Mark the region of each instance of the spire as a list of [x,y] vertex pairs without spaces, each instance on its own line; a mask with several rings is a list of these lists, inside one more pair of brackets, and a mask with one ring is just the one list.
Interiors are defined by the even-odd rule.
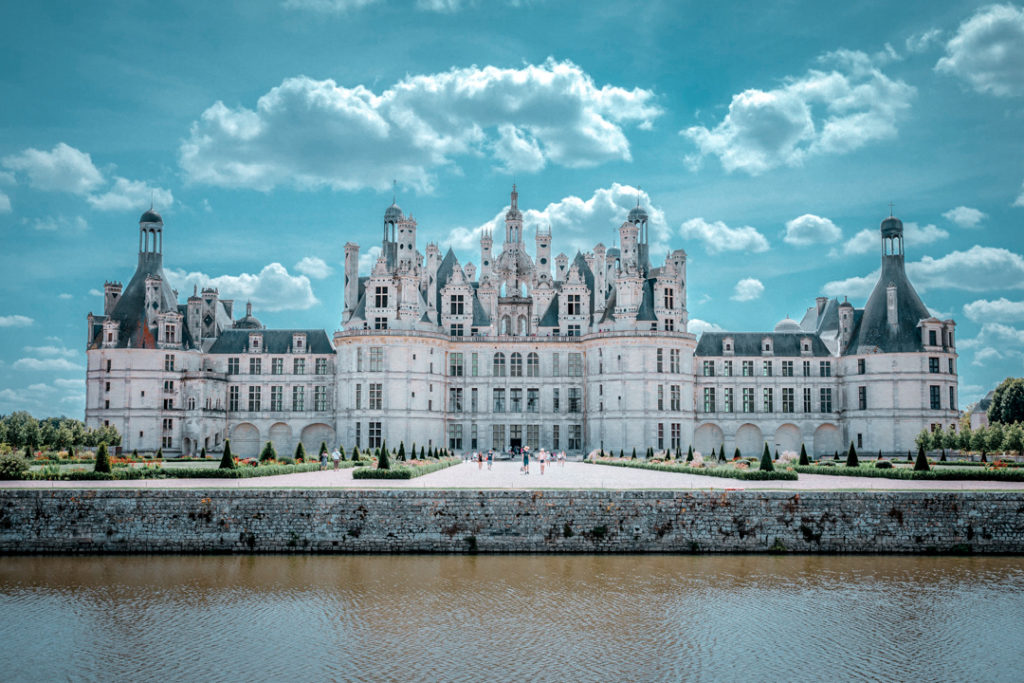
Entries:
[[397,201],[397,180],[393,178],[393,205],[396,205]]
[[515,182],[514,181],[511,196],[511,209],[515,211],[518,207],[517,205],[518,199],[518,195]]
[[246,316],[249,317],[252,315],[252,305],[251,300],[248,300],[246,306]]

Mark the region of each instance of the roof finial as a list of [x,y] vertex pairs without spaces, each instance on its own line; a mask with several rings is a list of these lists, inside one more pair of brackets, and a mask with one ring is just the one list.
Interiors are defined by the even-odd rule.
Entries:
[[638,184],[637,189],[637,208],[641,207],[640,206],[641,190],[643,189]]
[[893,211],[894,207],[894,204],[891,200],[889,203],[890,213],[890,217],[893,217],[894,215]]
[[397,180],[393,178],[393,204],[394,206],[397,202]]

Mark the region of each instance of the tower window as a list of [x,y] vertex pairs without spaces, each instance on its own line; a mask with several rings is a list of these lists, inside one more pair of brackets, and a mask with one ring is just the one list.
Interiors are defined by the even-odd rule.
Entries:
[[388,287],[379,286],[375,288],[375,308],[384,308],[388,307]]

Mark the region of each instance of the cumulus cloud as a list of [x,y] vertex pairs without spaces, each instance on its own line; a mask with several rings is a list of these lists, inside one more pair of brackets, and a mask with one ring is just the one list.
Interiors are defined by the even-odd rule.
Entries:
[[956,76],[969,83],[975,91],[1000,96],[1024,95],[1024,9],[1008,4],[984,7],[960,25],[956,34],[946,45],[946,56],[940,59],[934,68],[938,71]]
[[274,311],[307,309],[319,303],[312,290],[309,278],[305,275],[291,275],[283,265],[275,262],[267,265],[257,274],[223,275],[215,277],[199,272],[188,272],[178,269],[165,270],[173,287],[181,291],[186,291],[194,286],[201,288],[213,287],[218,289],[222,298],[240,301],[251,301],[257,310]]
[[84,366],[73,362],[66,358],[34,358],[26,357],[18,360],[13,363],[13,368],[20,370],[47,371],[76,371],[85,370]]
[[731,298],[736,301],[750,301],[758,299],[764,291],[764,286],[760,281],[754,278],[746,278],[741,280],[735,285],[734,292]]
[[24,327],[32,325],[34,323],[34,319],[23,315],[0,315],[0,328],[7,327]]
[[896,122],[909,107],[916,90],[902,81],[890,79],[878,67],[880,60],[861,52],[841,50],[821,56],[818,61],[823,66],[832,66],[830,71],[811,69],[804,76],[786,78],[782,86],[771,90],[749,89],[734,96],[724,119],[715,127],[694,126],[681,132],[698,146],[699,153],[686,159],[695,168],[704,156],[716,155],[726,171],[742,170],[754,176],[778,166],[798,166],[807,158],[823,154],[844,154],[877,140],[892,138],[897,135]]
[[55,379],[52,385],[39,382],[15,389],[7,388],[0,390],[0,413],[18,410],[27,410],[37,418],[53,416],[56,405],[61,405],[59,413],[77,415],[84,413],[85,403],[85,385],[82,379],[73,380]]
[[378,0],[285,0],[284,7],[292,9],[309,10],[328,13],[342,13],[352,10],[357,10],[380,1]]
[[81,232],[88,229],[88,223],[83,217],[77,216],[69,218],[62,216],[50,216],[37,219],[33,221],[32,226],[36,231],[51,232],[55,232],[59,231],[63,233],[72,232]]
[[73,298],[73,295],[69,293],[62,293],[58,295],[58,298],[62,300],[69,300]]
[[1008,322],[1024,320],[1024,301],[1011,301],[1001,296],[998,300],[990,300],[980,299],[964,305],[963,310],[966,317],[971,320],[976,322],[993,321]]
[[943,217],[962,228],[976,228],[983,219],[987,218],[987,214],[977,209],[963,206],[959,206],[944,213]]
[[358,268],[361,273],[369,273],[376,263],[381,253],[381,246],[375,246],[370,248],[365,252],[360,253],[359,257]]
[[[841,249],[833,249],[830,253],[831,257],[858,255],[880,250],[880,234],[878,230],[864,229],[857,233],[842,245]],[[949,237],[949,233],[931,224],[921,226],[914,222],[906,222],[904,226],[904,240],[907,247],[929,244]]]
[[1019,207],[1024,207],[1024,183],[1022,183],[1022,187],[1020,193],[1014,202],[1012,206]]
[[490,155],[507,170],[537,170],[541,161],[570,168],[632,158],[623,126],[649,123],[661,113],[651,91],[597,84],[576,64],[551,60],[522,68],[468,67],[435,74],[408,76],[379,94],[362,85],[344,87],[331,80],[316,80],[303,76],[288,78],[260,98],[254,108],[231,108],[218,101],[203,113],[180,148],[180,163],[191,182],[268,190],[280,184],[308,188],[327,186],[337,189],[388,188],[393,179],[424,191],[432,188],[435,169],[454,165],[458,156]]
[[7,213],[11,212],[11,204],[9,196],[5,192],[0,192],[0,213]]
[[115,177],[114,186],[104,194],[88,196],[87,200],[94,209],[105,211],[143,209],[151,204],[161,207],[170,206],[173,202],[173,195],[170,190],[158,187],[151,186],[144,181],[135,181],[120,177]]
[[805,214],[786,223],[786,232],[783,240],[790,244],[798,246],[807,246],[820,243],[830,243],[839,240],[842,236],[841,230],[829,219],[810,214]]
[[22,349],[27,353],[33,354],[39,356],[72,358],[78,355],[78,351],[75,349],[48,345],[44,346],[26,346]]
[[4,157],[0,163],[8,169],[25,173],[28,177],[30,186],[44,191],[60,191],[85,195],[103,182],[102,173],[93,165],[90,155],[61,142],[49,152],[32,148],[27,149],[20,153]]
[[1006,356],[995,348],[987,347],[979,350],[974,353],[974,357],[971,364],[978,366],[985,366],[992,362],[1005,360]]
[[687,323],[687,330],[698,337],[705,332],[719,332],[724,329],[715,323],[696,318],[690,318]]
[[89,295],[102,297],[105,296],[103,292],[95,288],[91,288],[88,292]]
[[297,271],[314,279],[324,279],[334,271],[327,265],[325,261],[318,257],[310,257],[306,256],[293,267]]
[[769,250],[769,244],[766,238],[752,226],[730,227],[721,221],[709,222],[698,216],[683,223],[680,230],[682,236],[687,239],[697,239],[704,243],[705,249],[710,253],[719,253],[727,251],[747,251],[757,253]]
[[921,53],[926,51],[934,44],[938,43],[942,36],[942,31],[936,28],[934,28],[909,36],[905,42],[905,47],[908,52],[913,53]]

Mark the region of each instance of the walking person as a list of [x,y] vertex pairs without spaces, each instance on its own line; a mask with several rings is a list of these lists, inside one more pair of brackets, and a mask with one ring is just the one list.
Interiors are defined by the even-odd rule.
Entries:
[[483,456],[482,452],[476,452],[475,454],[478,465],[478,471],[482,471],[483,467]]
[[487,467],[488,471],[492,470],[493,460],[493,450],[489,450],[487,456]]
[[523,470],[524,474],[529,475],[529,450],[523,450]]
[[545,471],[546,458],[546,454],[545,450],[541,449],[538,454],[538,458],[540,466],[540,472],[542,476]]
[[340,453],[337,447],[335,447],[331,454],[331,457],[333,461],[334,466],[334,470],[338,471],[340,462]]
[[324,470],[327,466],[328,455],[325,449],[320,454],[320,471]]

